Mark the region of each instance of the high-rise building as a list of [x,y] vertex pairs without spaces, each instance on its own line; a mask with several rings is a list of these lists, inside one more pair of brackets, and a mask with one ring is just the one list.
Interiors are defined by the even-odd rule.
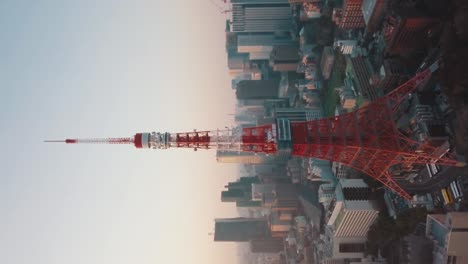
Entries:
[[276,118],[282,118],[287,119],[290,121],[308,121],[317,119],[321,118],[323,114],[321,108],[306,108],[302,109],[294,108],[277,108],[275,109],[274,109],[273,113]]
[[241,177],[240,179],[234,182],[230,182],[225,187],[227,190],[221,192],[221,202],[236,202],[236,206],[241,207],[255,207],[256,203],[252,203],[251,195],[252,197],[252,184],[259,183],[259,177]]
[[252,200],[257,201],[264,201],[265,199],[269,199],[274,196],[275,186],[275,184],[271,183],[267,184],[263,183],[255,183],[253,184],[252,185]]
[[366,32],[372,33],[375,32],[380,24],[384,10],[385,6],[385,0],[363,0],[362,7],[362,12],[363,16],[366,26]]
[[225,150],[217,150],[216,154],[216,158],[218,162],[225,163],[230,163],[253,164],[273,164],[276,160],[274,155],[267,155],[263,153],[254,153],[237,151]]
[[380,74],[380,80],[378,85],[380,89],[385,94],[387,94],[397,87],[406,80],[408,75],[406,71],[404,66],[395,59],[388,59],[383,62],[383,64],[380,69],[379,76]]
[[346,72],[347,76],[352,79],[354,88],[356,89],[364,104],[368,103],[375,100],[383,95],[382,91],[379,90],[376,85],[372,85],[370,81],[372,74],[372,68],[367,58],[362,57],[358,57],[354,58],[346,57],[346,65],[347,63]]
[[274,99],[278,98],[279,88],[279,79],[272,79],[270,80],[243,80],[238,83],[236,93],[237,99],[243,100],[250,99]]
[[320,63],[322,74],[325,80],[328,80],[330,77],[335,59],[334,51],[332,47],[325,47],[323,50],[322,54],[321,63]]
[[236,51],[230,51],[232,52],[228,52],[228,66],[229,70],[234,71],[236,71],[240,73],[250,69],[250,65],[249,56],[248,54],[237,53]]
[[238,33],[234,32],[231,31],[231,25],[230,27],[231,22],[230,20],[226,20],[225,35],[226,39],[225,44],[226,51],[229,53],[230,52],[237,51],[237,39]]
[[362,9],[362,1],[364,0],[344,0],[343,7],[342,16],[340,20],[339,27],[343,29],[354,29],[361,28],[365,26],[365,23],[361,9]]
[[376,205],[373,201],[368,200],[369,196],[369,188],[362,179],[341,179],[338,184],[335,191],[335,197],[336,201],[330,210],[331,212],[326,228],[326,235],[327,239],[326,248],[326,253],[330,259],[363,258],[366,246],[367,237],[367,233],[370,227],[378,216],[379,211]]
[[242,53],[248,53],[250,60],[269,60],[272,52],[275,46],[280,45],[292,45],[293,42],[290,36],[282,36],[277,34],[269,33],[237,33],[237,52]]
[[283,239],[279,238],[268,238],[264,239],[255,239],[250,241],[250,249],[252,253],[274,253],[282,251],[284,247]]
[[226,218],[222,219],[215,219],[215,229],[214,240],[217,241],[246,242],[255,239],[262,239],[270,237],[270,229],[267,220],[263,218]]
[[281,32],[290,31],[292,28],[292,12],[289,4],[287,0],[231,0],[232,8],[232,26],[231,30],[234,32]]
[[433,240],[434,249],[433,251],[433,263],[468,263],[468,252],[465,243],[468,238],[468,212],[450,212],[445,215],[439,214],[431,214],[427,215],[426,228],[426,236]]
[[377,217],[378,211],[375,205],[372,201],[369,201],[369,196],[370,192],[369,187],[362,179],[341,179],[338,183],[335,192],[337,202],[333,211],[332,215],[328,221],[328,225],[333,227],[335,237],[336,236],[351,237],[366,237],[370,226]]
[[300,58],[299,53],[299,48],[295,45],[275,45],[270,55],[269,62],[270,66],[272,67],[273,71],[284,72],[296,72]]
[[391,54],[396,55],[396,54],[403,55],[409,54],[411,51],[422,48],[426,45],[427,33],[428,30],[438,22],[434,18],[418,16],[410,17],[405,17],[393,16],[386,19],[384,27],[384,37],[386,44],[386,51]]
[[255,207],[260,208],[262,205],[261,201],[254,201],[251,200],[247,201],[236,201],[236,207]]

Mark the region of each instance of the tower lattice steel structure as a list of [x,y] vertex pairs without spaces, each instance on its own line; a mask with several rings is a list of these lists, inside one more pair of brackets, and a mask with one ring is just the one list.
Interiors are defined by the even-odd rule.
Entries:
[[90,139],[67,139],[63,141],[49,141],[49,142],[82,143],[131,144],[138,148],[150,148],[154,149],[177,148],[210,149],[233,150],[274,154],[278,152],[289,152],[294,156],[308,157],[339,162],[364,173],[377,180],[401,196],[407,199],[412,198],[405,190],[396,183],[392,177],[392,171],[401,170],[408,170],[416,164],[438,163],[442,165],[459,166],[464,166],[464,162],[459,162],[447,153],[427,144],[413,140],[401,133],[395,124],[395,117],[403,100],[421,84],[428,80],[437,67],[437,63],[419,73],[411,79],[385,96],[355,111],[338,116],[303,122],[291,122],[286,119],[277,119],[275,123],[261,126],[232,129],[175,133],[137,133],[134,137],[122,138]]

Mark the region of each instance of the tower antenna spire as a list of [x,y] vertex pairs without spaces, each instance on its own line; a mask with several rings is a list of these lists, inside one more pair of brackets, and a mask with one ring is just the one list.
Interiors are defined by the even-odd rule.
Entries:
[[388,94],[352,112],[332,117],[306,121],[292,122],[284,118],[278,118],[272,123],[260,126],[208,131],[197,131],[177,133],[137,133],[134,137],[122,138],[82,139],[51,140],[46,142],[64,142],[68,144],[88,143],[95,144],[132,144],[137,148],[167,149],[171,148],[213,149],[271,154],[289,152],[292,156],[307,157],[337,162],[341,163],[364,173],[377,180],[396,193],[407,199],[411,199],[411,195],[396,182],[392,175],[394,173],[406,173],[430,163],[452,166],[465,166],[465,162],[459,162],[447,151],[423,142],[416,141],[401,133],[395,124],[394,118],[398,113],[402,101],[406,99],[407,95],[415,91],[422,83],[426,82],[437,68],[437,62]]

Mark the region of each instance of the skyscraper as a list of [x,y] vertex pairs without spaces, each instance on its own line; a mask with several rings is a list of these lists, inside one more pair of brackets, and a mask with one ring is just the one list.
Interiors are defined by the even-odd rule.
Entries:
[[255,239],[250,241],[250,246],[251,252],[256,253],[276,253],[282,251],[284,248],[283,239],[279,238],[268,238],[266,239]]
[[228,191],[221,191],[221,201],[224,202],[250,201],[251,199],[252,184],[260,182],[259,181],[258,177],[242,177],[237,181],[228,183],[225,187]]
[[341,179],[338,184],[335,191],[336,201],[331,209],[332,213],[328,220],[325,233],[327,238],[326,248],[326,254],[331,259],[360,258],[364,257],[365,247],[367,239],[367,233],[369,228],[378,216],[379,211],[373,201],[368,201],[369,189],[362,179]]
[[426,32],[437,23],[437,20],[431,17],[427,17],[416,15],[407,17],[393,16],[386,19],[384,27],[384,37],[386,44],[386,50],[391,54],[400,54],[405,55],[416,49],[419,49],[423,47],[428,43],[426,41],[427,37]]
[[252,99],[274,99],[278,98],[279,88],[279,79],[273,79],[271,80],[244,80],[240,81],[237,85],[237,89],[236,93],[237,99],[243,100]]
[[214,240],[217,241],[245,242],[255,239],[264,239],[269,237],[270,231],[267,220],[263,218],[226,218],[222,219],[215,219],[215,229]]
[[232,8],[232,26],[231,30],[234,32],[278,32],[291,30],[292,26],[292,12],[289,4],[287,0],[231,0]]
[[363,0],[362,7],[362,12],[364,20],[366,24],[366,31],[372,33],[376,31],[381,21],[381,20],[385,6],[385,0]]

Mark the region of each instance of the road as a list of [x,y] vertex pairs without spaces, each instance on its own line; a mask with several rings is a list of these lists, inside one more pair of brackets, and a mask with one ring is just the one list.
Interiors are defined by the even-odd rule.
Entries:
[[468,181],[468,166],[463,167],[445,167],[437,174],[428,181],[424,183],[418,184],[402,184],[402,187],[409,192],[415,194],[420,194],[432,192],[437,191],[441,189],[446,187],[459,176],[462,176],[464,182]]

